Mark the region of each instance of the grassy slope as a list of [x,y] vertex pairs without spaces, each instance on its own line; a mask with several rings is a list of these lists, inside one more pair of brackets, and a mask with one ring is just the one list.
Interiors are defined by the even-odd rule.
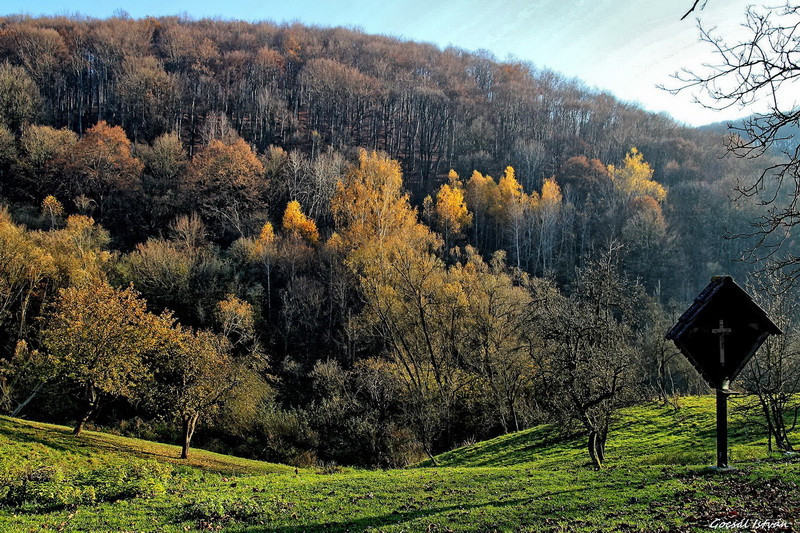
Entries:
[[[676,411],[670,407],[651,405],[624,410],[624,415],[612,428],[606,450],[612,464],[627,463],[639,465],[679,464],[696,465],[715,463],[715,410],[713,397],[689,397],[680,399],[680,409]],[[557,469],[568,463],[580,464],[589,461],[584,439],[579,437],[562,441],[546,425],[507,435],[442,454],[436,459],[440,466],[510,466],[533,462],[537,468]],[[746,418],[742,410],[735,407],[745,400],[732,399],[729,411],[729,433],[731,462],[765,457],[766,441],[757,421]],[[430,461],[422,464],[428,466]]]
[[5,463],[23,460],[28,463],[68,464],[75,468],[88,468],[101,464],[113,463],[122,459],[146,459],[192,467],[223,474],[248,474],[252,475],[294,471],[292,467],[219,454],[197,449],[193,450],[188,461],[179,460],[181,448],[177,446],[130,438],[100,432],[86,431],[77,439],[72,436],[72,428],[57,425],[0,417],[0,462]]
[[[346,470],[332,474],[292,468],[197,451],[190,467],[173,467],[165,484],[167,492],[148,497],[121,497],[110,501],[46,510],[0,509],[0,531],[183,531],[209,528],[230,531],[391,531],[512,530],[619,531],[700,530],[714,517],[800,518],[800,460],[768,458],[758,428],[734,413],[730,423],[733,456],[741,470],[723,477],[704,468],[713,458],[713,398],[686,398],[677,413],[666,407],[648,406],[627,410],[613,429],[608,446],[608,469],[597,473],[589,468],[582,438],[559,440],[544,426],[451,451],[438,457],[440,468],[421,467],[387,471]],[[155,460],[175,464],[178,448],[91,432],[76,440],[64,428],[0,418],[0,464],[5,470],[45,463],[79,472],[99,465],[127,465]]]

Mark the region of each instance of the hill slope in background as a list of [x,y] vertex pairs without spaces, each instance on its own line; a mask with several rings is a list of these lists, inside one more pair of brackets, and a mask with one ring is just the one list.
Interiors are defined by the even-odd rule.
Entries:
[[[731,133],[735,133],[742,136],[748,137],[746,129],[748,124],[755,125],[761,123],[760,115],[752,115],[738,120],[717,122],[704,125],[697,128],[699,131],[713,135],[725,135]],[[774,142],[773,149],[774,152],[780,152],[788,150],[793,150],[797,145],[800,138],[800,126],[793,124],[787,124],[781,128]]]
[[[747,182],[769,161],[722,158],[722,137],[687,128],[525,63],[341,29],[212,20],[0,16],[0,99],[7,105],[0,117],[0,250],[11,251],[0,262],[0,359],[3,381],[0,408],[57,424],[92,416],[102,426],[170,440],[180,431],[197,446],[276,462],[397,467],[472,441],[547,422],[576,391],[591,390],[590,408],[613,408],[617,398],[646,398],[655,389],[690,395],[706,389],[689,363],[668,355],[663,334],[675,309],[683,308],[713,275],[728,274],[745,283],[758,264],[739,259],[760,242],[751,225],[764,210],[755,197],[729,202],[733,184]],[[40,428],[44,455],[9,466],[3,502],[32,516],[61,509],[96,510],[145,497],[183,507],[182,491],[207,490],[207,472],[242,472],[211,456],[176,470],[167,449],[128,455],[145,445],[127,443],[124,455],[94,454],[109,443],[78,440]],[[525,468],[561,472],[570,458],[583,468],[581,440],[560,439],[542,427],[488,445],[499,455],[483,459],[482,467],[517,468],[516,447],[540,450]],[[260,496],[246,509],[228,501],[207,502],[158,520],[265,520],[271,504]],[[630,465],[703,463],[706,456],[686,445],[682,456],[621,455]],[[290,514],[318,521],[326,506],[294,513],[307,502],[299,499]],[[590,347],[589,365],[574,372],[577,346]],[[780,250],[797,258],[800,237],[788,234]],[[397,511],[395,489],[386,500]],[[605,436],[605,421],[592,431]]]
[[529,187],[556,172],[571,155],[588,155],[613,164],[633,145],[643,149],[658,167],[672,159],[689,168],[714,166],[718,139],[680,126],[666,116],[651,114],[604,93],[589,90],[579,82],[519,61],[500,62],[489,54],[407,41],[345,29],[215,20],[194,21],[179,17],[136,19],[117,17],[104,20],[79,17],[44,17],[0,16],[0,59],[25,67],[42,99],[35,118],[50,125],[65,126],[81,133],[101,119],[123,127],[134,140],[149,142],[163,132],[176,131],[191,151],[232,129],[263,151],[270,144],[313,151],[329,145],[336,149],[358,146],[383,150],[402,163],[414,189],[425,188],[450,169],[499,173],[507,165],[513,165]]
[[439,468],[421,467],[387,471],[343,470],[333,467],[300,470],[197,451],[189,464],[176,467],[178,448],[90,431],[79,439],[68,436],[66,428],[6,418],[0,419],[0,502],[0,529],[7,531],[38,531],[45,527],[61,531],[182,531],[206,529],[233,531],[456,531],[496,529],[594,531],[602,528],[623,531],[688,531],[708,524],[714,518],[792,519],[800,509],[800,460],[767,455],[759,426],[751,417],[735,409],[731,422],[732,461],[741,469],[722,478],[704,468],[713,459],[713,397],[681,399],[681,409],[652,405],[627,409],[612,430],[609,442],[609,469],[597,472],[590,469],[581,437],[560,438],[550,427],[540,427],[460,448],[437,457]]

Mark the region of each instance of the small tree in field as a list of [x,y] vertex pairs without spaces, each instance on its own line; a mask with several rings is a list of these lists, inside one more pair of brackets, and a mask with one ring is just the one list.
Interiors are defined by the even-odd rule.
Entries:
[[156,317],[146,311],[146,304],[133,288],[115,289],[102,280],[79,287],[72,287],[61,290],[43,331],[44,345],[48,351],[55,373],[77,388],[84,406],[72,433],[79,435],[87,421],[98,409],[103,400],[113,397],[135,397],[138,385],[149,375],[142,358],[156,347],[156,341],[153,334],[153,325]]
[[181,424],[182,442],[181,458],[188,458],[191,441],[201,416],[212,411],[235,384],[234,364],[230,355],[229,346],[220,338],[206,331],[193,331],[176,326],[169,331],[169,338],[164,349],[160,353],[154,371],[156,379],[156,397],[174,414]]
[[251,401],[258,401],[258,396],[266,387],[254,371],[258,366],[260,351],[253,335],[252,309],[250,305],[233,296],[219,303],[218,317],[223,334],[219,335],[205,330],[194,331],[177,325],[164,323],[160,335],[160,348],[156,353],[151,365],[154,376],[152,392],[152,399],[173,414],[181,424],[182,444],[181,459],[188,458],[192,439],[199,422],[215,414],[225,402],[235,397],[249,396]]
[[544,297],[537,297],[538,322],[541,336],[549,345],[550,349],[536,355],[542,371],[540,375],[542,399],[563,423],[578,422],[588,433],[588,453],[595,467],[601,468],[605,459],[605,447],[611,422],[618,409],[630,401],[633,396],[635,362],[631,318],[641,306],[637,300],[641,287],[630,283],[620,276],[614,263],[613,256],[610,251],[602,259],[587,266],[580,273],[573,293],[569,298],[553,292]]

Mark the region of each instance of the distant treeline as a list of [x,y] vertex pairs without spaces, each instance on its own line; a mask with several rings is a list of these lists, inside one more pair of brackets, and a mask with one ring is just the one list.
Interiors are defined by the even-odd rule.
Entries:
[[[601,164],[618,163],[632,146],[638,147],[654,170],[654,179],[671,191],[663,213],[676,243],[671,255],[680,285],[668,288],[683,299],[719,270],[737,273],[738,247],[722,241],[725,230],[736,233],[745,227],[747,216],[728,207],[729,187],[737,177],[753,171],[731,158],[722,158],[722,137],[680,127],[666,117],[650,114],[605,94],[594,93],[554,73],[520,63],[498,62],[490,56],[377,36],[344,29],[171,18],[147,19],[31,18],[20,16],[0,19],[0,57],[8,62],[3,74],[16,80],[4,99],[10,129],[17,132],[26,120],[83,133],[99,121],[121,126],[134,143],[152,143],[160,134],[175,133],[190,157],[214,138],[224,138],[233,132],[263,154],[276,145],[288,152],[298,150],[311,160],[331,149],[346,154],[350,146],[381,150],[400,162],[415,206],[436,190],[451,168],[464,178],[474,170],[497,176],[510,164],[526,193],[540,188],[545,179],[556,176],[566,200],[584,217],[587,189],[580,181]],[[144,239],[142,221],[129,219],[125,246]],[[36,198],[21,198],[37,203],[52,191],[36,191]],[[289,170],[295,183],[304,172],[295,165]],[[146,230],[150,236],[165,228],[149,226]],[[280,199],[284,205],[294,191],[290,190]],[[485,252],[502,246],[496,240]],[[69,210],[74,198],[64,198]],[[572,260],[558,266],[570,269]]]

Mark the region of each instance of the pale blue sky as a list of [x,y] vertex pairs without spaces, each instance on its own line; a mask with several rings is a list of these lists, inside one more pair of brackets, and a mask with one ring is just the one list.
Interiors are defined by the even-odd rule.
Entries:
[[[419,41],[431,42],[443,47],[452,45],[469,50],[487,49],[501,59],[513,57],[581,79],[589,86],[610,92],[625,101],[637,102],[648,110],[668,113],[680,121],[695,125],[742,116],[746,111],[731,110],[724,114],[707,111],[690,101],[689,95],[675,97],[656,88],[656,84],[669,84],[671,74],[684,66],[696,66],[711,59],[708,48],[697,43],[698,31],[693,17],[679,21],[693,0],[438,0],[379,1],[247,0],[228,4],[210,0],[174,1],[139,0],[135,2],[124,0],[4,0],[0,6],[0,14],[25,13],[34,15],[79,13],[95,17],[106,17],[121,9],[135,17],[186,14],[196,18],[211,17],[250,20],[295,21],[322,26],[342,26],[357,27],[369,33],[384,34]],[[742,20],[748,0],[709,0],[707,7],[698,14],[704,25],[716,26],[723,32],[735,32]]]

